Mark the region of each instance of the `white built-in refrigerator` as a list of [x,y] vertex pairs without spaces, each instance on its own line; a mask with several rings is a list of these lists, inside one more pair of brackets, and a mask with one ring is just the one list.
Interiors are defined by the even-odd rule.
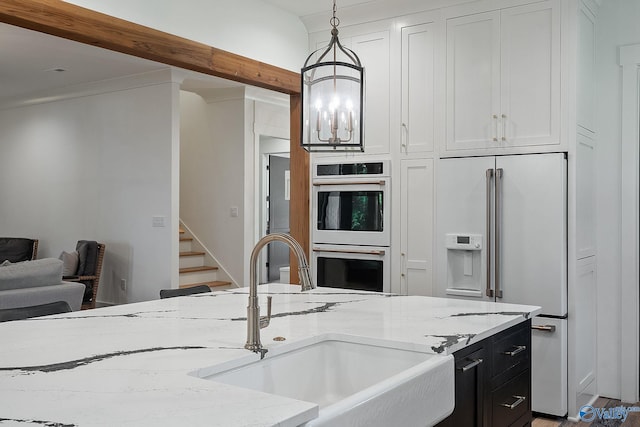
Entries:
[[532,411],[561,416],[567,415],[567,173],[565,153],[544,154],[451,158],[442,159],[437,165],[436,213],[436,275],[436,296],[542,306],[542,313],[532,320]]

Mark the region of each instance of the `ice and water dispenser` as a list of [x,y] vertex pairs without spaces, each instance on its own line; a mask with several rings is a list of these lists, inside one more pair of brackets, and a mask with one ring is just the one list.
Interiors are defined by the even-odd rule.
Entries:
[[447,251],[447,270],[448,268],[446,294],[450,295],[463,296],[482,297],[483,283],[481,257],[483,246],[482,235],[478,234],[445,234],[445,244]]

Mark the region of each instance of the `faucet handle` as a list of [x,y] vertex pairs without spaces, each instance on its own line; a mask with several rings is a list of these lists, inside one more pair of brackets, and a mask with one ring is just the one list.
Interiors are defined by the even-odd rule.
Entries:
[[267,299],[267,316],[265,317],[261,317],[260,320],[259,325],[260,329],[265,328],[269,326],[271,317],[272,300],[272,296],[268,296]]

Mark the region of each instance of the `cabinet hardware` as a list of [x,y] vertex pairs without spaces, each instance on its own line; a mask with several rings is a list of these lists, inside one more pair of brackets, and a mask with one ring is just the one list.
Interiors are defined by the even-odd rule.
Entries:
[[340,253],[351,254],[357,254],[374,255],[381,256],[385,255],[385,250],[343,250],[329,249],[313,248],[314,253],[315,252]]
[[501,268],[500,263],[500,250],[502,219],[501,204],[502,206],[502,184],[503,168],[497,168],[495,173],[496,173],[495,205],[495,242],[494,246],[495,250],[494,262],[495,267],[494,272],[495,292],[496,298],[503,298],[503,291],[501,290],[500,277]]
[[401,144],[401,145],[404,149],[405,154],[408,154],[408,149],[407,142],[409,135],[409,131],[407,125],[404,123],[402,123],[401,126],[404,130],[405,137],[401,140],[403,141]]
[[[486,172],[486,234],[487,236],[486,241],[491,243],[491,232],[492,228],[491,221],[491,191],[492,185],[493,169],[487,169]],[[491,287],[491,252],[489,249],[486,254],[486,260],[487,264],[486,273],[486,296],[491,297],[495,296]]]
[[460,368],[459,369],[463,372],[465,372],[483,363],[483,359],[473,359],[470,363]]
[[512,403],[513,404],[502,403],[501,406],[511,409],[515,409],[515,408],[526,400],[526,397],[524,396],[519,396],[515,395],[511,397],[517,400]]
[[532,324],[531,329],[536,330],[553,333],[556,329],[556,326],[554,325],[533,325]]
[[330,181],[314,182],[312,186],[339,185],[377,185],[384,186],[387,182],[383,180],[378,181]]
[[494,134],[493,141],[498,141],[498,117],[495,113],[493,116],[494,122]]
[[515,349],[511,351],[506,351],[502,353],[502,354],[510,356],[512,356],[512,357],[526,350],[527,347],[525,346],[515,346],[514,345]]
[[507,140],[506,136],[507,130],[507,119],[506,121],[507,116],[504,114],[502,114],[503,131],[502,136],[502,141],[506,141]]

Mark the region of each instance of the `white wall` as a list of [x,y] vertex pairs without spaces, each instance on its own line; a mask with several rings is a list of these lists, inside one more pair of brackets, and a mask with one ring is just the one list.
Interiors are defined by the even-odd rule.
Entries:
[[[177,264],[177,225],[173,223],[172,204],[177,202],[171,191],[175,169],[171,156],[178,141],[171,135],[176,123],[172,110],[177,89],[168,72],[165,82],[143,87],[74,98],[26,107],[0,110],[0,183],[0,235],[33,237],[40,240],[39,257],[58,257],[62,250],[73,250],[78,239],[94,239],[106,243],[106,252],[98,299],[109,303],[132,302],[158,298],[158,289],[171,287],[172,251]],[[151,228],[154,215],[165,216],[165,228]],[[127,281],[127,291],[120,290],[120,278]]]
[[213,0],[202,1],[198,0],[153,0],[70,0],[68,2],[163,31],[287,69],[298,72],[307,56],[308,41],[306,29],[298,17],[259,0],[235,0],[231,1]]
[[[206,100],[198,94],[182,91],[180,95],[181,126],[180,183],[180,217],[217,260],[239,286],[248,286],[249,258],[260,232],[258,216],[259,202],[259,143],[261,135],[289,138],[289,112],[288,107],[254,99],[255,93],[252,89],[232,88],[206,92]],[[238,217],[231,217],[230,212],[231,207],[238,207]]]
[[636,0],[604,0],[598,14],[598,67],[596,72],[598,77],[597,100],[598,134],[597,159],[597,212],[598,266],[598,390],[599,394],[609,397],[620,397],[620,377],[625,374],[620,371],[620,341],[626,338],[620,336],[620,322],[618,314],[620,310],[620,241],[626,237],[624,230],[620,230],[621,200],[620,186],[621,150],[621,71],[618,65],[618,46],[640,42],[640,3]]
[[[234,281],[242,286],[245,277],[244,266],[244,220],[246,213],[244,197],[244,123],[245,119],[244,102],[244,90],[240,88],[231,96],[207,102],[197,94],[183,91],[180,94],[181,128],[180,163],[180,217],[229,273]],[[238,207],[238,217],[231,217],[230,212],[231,207]]]

